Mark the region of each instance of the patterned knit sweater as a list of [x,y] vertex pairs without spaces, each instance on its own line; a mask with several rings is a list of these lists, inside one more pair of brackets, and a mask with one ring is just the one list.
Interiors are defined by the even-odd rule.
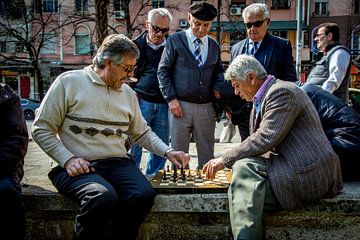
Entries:
[[126,138],[130,135],[134,142],[154,153],[163,156],[166,151],[170,148],[160,140],[151,130],[147,125],[141,114],[135,93],[128,85],[123,84],[120,89],[116,90],[109,88],[99,77],[89,65],[82,70],[69,71],[58,76],[50,88],[41,104],[39,111],[34,121],[32,129],[32,134],[34,139],[44,151],[55,161],[62,166],[72,157],[77,156],[91,161],[92,160],[113,157],[125,157],[127,153],[125,145]]

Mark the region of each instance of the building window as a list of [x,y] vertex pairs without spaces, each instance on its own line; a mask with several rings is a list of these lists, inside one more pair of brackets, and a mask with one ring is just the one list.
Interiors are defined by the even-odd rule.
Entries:
[[272,0],[272,4],[271,8],[274,9],[286,9],[290,8],[290,5],[288,0]]
[[355,0],[354,3],[354,14],[359,15],[360,15],[360,0]]
[[6,42],[4,41],[0,41],[0,52],[4,53],[7,52],[6,46]]
[[0,16],[10,19],[21,19],[23,15],[23,10],[25,7],[23,2],[19,1],[15,2],[12,0],[2,0],[4,1],[0,1]]
[[288,35],[288,32],[286,31],[272,31],[272,35],[287,39]]
[[78,12],[88,12],[89,2],[88,0],[75,0],[75,10]]
[[41,12],[45,13],[49,13],[58,12],[58,0],[35,0],[35,9],[37,13],[41,13]]
[[44,43],[42,47],[41,48],[40,53],[43,54],[55,54],[56,52],[56,38],[55,33],[45,33],[44,36]]
[[122,0],[114,0],[114,4],[113,2],[114,6],[114,11],[119,11],[124,9],[124,5],[122,4],[124,4]]
[[163,8],[165,5],[165,1],[163,0],[152,0],[152,7],[155,8]]
[[328,15],[328,1],[326,0],[315,0],[315,10],[314,15]]
[[76,33],[75,38],[75,53],[78,54],[89,54],[90,52],[90,38],[89,34],[80,33]]
[[[195,2],[204,1],[202,0],[191,0],[191,4],[193,4]],[[205,1],[206,3],[206,0]]]

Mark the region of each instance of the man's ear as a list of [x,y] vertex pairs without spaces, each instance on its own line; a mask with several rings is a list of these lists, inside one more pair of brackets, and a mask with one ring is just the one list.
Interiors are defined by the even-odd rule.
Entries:
[[111,68],[111,64],[112,66],[111,62],[112,64],[111,60],[107,59],[106,58],[104,62],[105,68],[106,68],[110,70]]
[[256,79],[256,74],[252,72],[251,72],[249,73],[248,74],[248,78],[251,84],[254,85],[257,78]]
[[150,23],[147,19],[145,22],[146,29],[149,31],[151,29],[149,29],[151,24]]
[[330,31],[327,35],[328,40],[333,41],[333,33],[331,32]]

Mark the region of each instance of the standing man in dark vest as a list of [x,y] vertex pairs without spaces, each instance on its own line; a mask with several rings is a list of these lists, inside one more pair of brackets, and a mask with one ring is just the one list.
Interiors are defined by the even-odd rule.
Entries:
[[220,54],[220,48],[218,43],[208,35],[212,21],[217,15],[217,11],[214,6],[206,2],[200,2],[196,1],[189,7],[188,20],[190,28],[184,31],[173,34],[168,39],[159,65],[158,74],[160,85],[160,89],[169,106],[170,116],[170,123],[171,147],[180,149],[188,153],[191,134],[195,140],[198,156],[198,163],[200,167],[213,157],[214,149],[215,114],[213,105],[214,97],[213,89],[217,83],[224,81],[223,76],[223,69]]
[[[157,76],[157,71],[159,62],[166,43],[166,35],[169,31],[169,25],[172,19],[170,12],[164,8],[159,8],[149,11],[146,26],[147,30],[137,37],[134,42],[138,47],[140,51],[140,55],[137,62],[137,68],[134,75],[138,78],[138,82],[132,86],[137,94],[141,111],[143,116],[151,128],[159,137],[164,143],[169,144],[169,131],[168,106],[161,93],[159,88],[159,84]],[[166,158],[150,153],[148,157],[145,172],[146,175],[153,175],[157,173],[159,169],[163,168],[166,162]],[[132,154],[137,166],[140,167],[141,158],[142,156],[142,148],[136,144],[132,146],[130,153]]]
[[325,90],[332,93],[348,104],[349,98],[349,93],[348,89],[351,64],[351,55],[349,50],[344,46],[339,43],[340,37],[340,31],[338,25],[335,23],[327,22],[319,25],[315,40],[317,42],[317,46],[320,51],[324,53],[323,57],[318,61],[315,64],[308,77],[307,82],[320,86]]

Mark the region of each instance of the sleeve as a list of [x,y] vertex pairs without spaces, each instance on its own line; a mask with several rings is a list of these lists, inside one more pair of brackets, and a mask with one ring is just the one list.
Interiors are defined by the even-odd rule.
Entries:
[[174,99],[176,99],[176,92],[172,83],[172,81],[173,67],[176,61],[176,56],[174,42],[173,38],[170,37],[167,41],[166,45],[162,54],[161,60],[160,60],[158,68],[158,75],[157,73],[159,84],[160,90],[165,100],[168,102]]
[[259,128],[246,139],[237,146],[225,153],[223,157],[226,167],[230,168],[237,160],[248,157],[260,156],[269,151],[281,141],[288,133],[298,114],[298,110],[295,93],[292,92],[284,88],[279,88],[266,95],[268,95],[267,99],[264,99],[263,114]]
[[350,56],[346,51],[342,49],[338,49],[330,56],[329,67],[329,76],[327,80],[323,83],[322,88],[327,91],[332,93],[337,89],[339,88],[342,82],[345,77],[350,61]]
[[165,144],[151,129],[147,124],[141,113],[141,111],[137,99],[132,95],[133,100],[130,102],[134,103],[132,107],[134,114],[134,116],[127,132],[131,137],[132,140],[137,144],[151,152],[163,157],[165,153],[170,147]]
[[16,165],[24,160],[25,155],[27,151],[28,139],[28,134],[25,120],[23,114],[21,106],[19,97],[13,93],[10,87],[5,86],[3,89],[1,86],[0,97],[0,127],[1,131],[0,138],[0,177],[7,173]]
[[224,71],[221,59],[221,56],[220,47],[218,47],[218,60],[215,67],[214,66],[213,75],[212,75],[214,86],[213,84],[215,90],[219,89],[223,84],[225,80],[224,79]]
[[296,71],[294,63],[294,59],[292,53],[292,49],[291,42],[288,40],[286,40],[283,49],[284,52],[283,57],[283,65],[280,67],[284,70],[279,72],[283,72],[282,76],[276,76],[279,78],[286,81],[296,82],[297,80]]
[[40,106],[38,113],[35,118],[32,128],[32,134],[33,138],[42,149],[45,152],[53,159],[62,166],[71,158],[75,156],[62,144],[62,142],[58,139],[57,134],[62,123],[65,117],[67,112],[66,99],[66,93],[65,89],[60,80],[63,75],[60,75],[54,82],[51,86],[43,100]]

